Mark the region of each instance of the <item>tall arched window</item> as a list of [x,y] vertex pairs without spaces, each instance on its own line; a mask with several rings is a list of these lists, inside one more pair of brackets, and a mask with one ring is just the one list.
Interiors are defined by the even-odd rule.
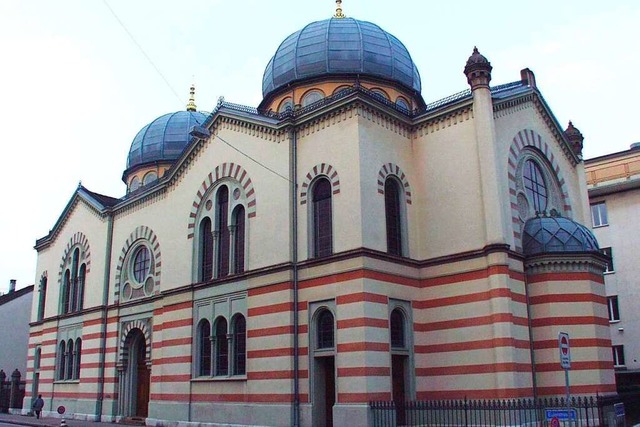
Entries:
[[38,322],[44,318],[46,301],[47,283],[47,277],[42,277],[40,282],[39,297],[39,301],[37,317]]
[[71,275],[70,294],[70,298],[69,311],[72,312],[78,310],[78,301],[77,297],[78,289],[78,283],[79,261],[79,248],[76,248],[73,253]]
[[73,251],[71,257],[65,263],[67,267],[64,272],[63,279],[61,297],[61,314],[69,313],[81,310],[83,306],[84,289],[86,277],[86,263],[81,263],[80,248],[76,247]]
[[313,257],[321,257],[331,255],[333,251],[332,246],[332,195],[331,184],[329,180],[323,177],[317,180],[313,186],[312,193],[312,210],[313,216],[312,221],[313,237]]
[[216,350],[215,355],[215,376],[224,376],[228,375],[228,352],[227,327],[227,320],[223,317],[219,317],[215,323],[215,338],[216,342],[215,346]]
[[245,256],[245,210],[243,206],[238,206],[234,212],[234,224],[235,228],[234,243],[234,272],[239,273],[244,272]]
[[58,352],[58,373],[57,377],[59,381],[65,379],[67,354],[66,353],[66,344],[64,340],[60,342]]
[[86,273],[86,265],[83,263],[80,268],[78,280],[77,293],[77,310],[82,310],[83,308],[84,289],[85,285]]
[[200,272],[199,276],[201,281],[206,281],[212,279],[213,267],[213,240],[211,224],[211,220],[206,216],[201,222],[200,227],[200,233],[199,237],[200,241],[200,253],[201,259]]
[[70,303],[71,281],[71,272],[68,268],[64,274],[62,294],[61,309],[63,314],[70,312]]
[[228,188],[222,185],[217,194],[216,211],[216,216],[217,220],[216,225],[216,230],[218,231],[217,264],[217,277],[223,277],[229,275],[229,253],[230,235],[228,225],[228,209],[229,197]]
[[405,348],[405,320],[403,315],[400,309],[394,309],[391,314],[390,319],[390,330],[391,348]]
[[72,379],[74,370],[74,345],[73,340],[69,339],[67,345],[67,351],[66,355],[67,359],[65,378],[66,379]]
[[81,354],[82,342],[81,338],[77,338],[75,342],[75,359],[74,366],[73,379],[78,379],[80,378]]
[[207,376],[211,375],[211,328],[208,320],[203,319],[199,322],[197,335],[198,343],[198,376]]
[[237,314],[233,320],[233,375],[246,375],[246,321],[243,315]]
[[387,252],[394,255],[402,255],[402,235],[401,212],[401,192],[399,183],[393,178],[386,179],[384,189],[387,244]]
[[544,178],[544,176],[540,168],[534,161],[529,159],[525,163],[523,173],[523,178],[525,189],[527,196],[533,203],[534,210],[537,212],[542,212],[546,210],[548,197],[547,187]]
[[325,309],[318,315],[317,326],[317,349],[328,349],[334,347],[334,319],[332,314],[329,310]]

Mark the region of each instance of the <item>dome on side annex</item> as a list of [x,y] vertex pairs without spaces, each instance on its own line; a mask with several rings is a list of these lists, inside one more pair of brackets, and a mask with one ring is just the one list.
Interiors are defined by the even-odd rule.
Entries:
[[417,68],[404,44],[398,39],[375,24],[346,17],[334,17],[329,19],[311,23],[286,38],[280,45],[266,67],[263,77],[262,93],[265,98],[282,88],[297,82],[315,78],[335,76],[361,76],[377,78],[399,85],[411,93],[421,93],[421,79]]
[[523,233],[523,251],[525,255],[533,255],[543,253],[584,252],[598,251],[599,247],[598,243],[594,235],[587,227],[568,218],[557,216],[539,216],[531,218],[525,223]]
[[[190,133],[194,126],[202,125],[208,117],[208,113],[197,111],[193,98],[195,88],[191,87],[191,96],[186,110],[165,114],[157,118],[142,128],[137,134],[133,140],[128,154],[126,168],[123,174],[123,180],[129,185],[133,180],[136,189],[135,179],[139,172],[146,174],[148,168],[162,164],[168,166],[178,159],[191,140]],[[156,178],[161,176],[163,171],[156,169],[155,174]],[[142,180],[143,176],[137,177]]]

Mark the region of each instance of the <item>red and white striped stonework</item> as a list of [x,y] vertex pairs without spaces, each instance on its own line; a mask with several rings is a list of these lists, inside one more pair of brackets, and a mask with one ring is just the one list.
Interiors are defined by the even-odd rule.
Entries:
[[558,332],[566,332],[570,334],[571,354],[571,368],[570,377],[572,394],[601,394],[612,393],[616,391],[610,340],[607,306],[602,268],[588,254],[577,260],[575,256],[542,255],[527,260],[527,285],[529,293],[533,345],[537,386],[540,395],[561,395],[565,389],[564,374],[559,362]]

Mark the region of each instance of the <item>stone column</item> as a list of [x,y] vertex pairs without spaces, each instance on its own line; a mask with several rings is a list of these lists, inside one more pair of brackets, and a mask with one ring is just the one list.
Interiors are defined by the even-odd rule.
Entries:
[[17,367],[13,372],[11,376],[11,384],[10,393],[9,408],[19,408],[21,400],[19,394],[20,381],[21,375]]
[[229,263],[229,273],[232,274],[236,273],[235,262],[235,235],[237,227],[236,225],[230,225],[228,227],[230,236],[230,240]]
[[214,229],[211,233],[212,233],[213,246],[212,251],[212,274],[211,279],[215,279],[217,277],[218,263],[218,244],[220,232]]

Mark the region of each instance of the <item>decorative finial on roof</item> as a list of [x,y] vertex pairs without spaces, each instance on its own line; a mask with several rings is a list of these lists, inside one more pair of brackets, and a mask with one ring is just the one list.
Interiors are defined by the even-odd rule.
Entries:
[[193,112],[197,111],[197,107],[195,103],[195,87],[193,83],[190,88],[190,95],[186,110],[189,111]]
[[484,88],[489,89],[489,83],[491,79],[491,73],[492,67],[489,61],[479,51],[475,45],[472,54],[468,59],[464,71],[472,90],[479,88]]
[[344,18],[347,17],[343,14],[342,9],[342,1],[340,0],[336,0],[336,12],[334,16],[336,18]]
[[568,140],[575,154],[580,158],[582,158],[582,152],[583,148],[584,138],[581,132],[575,127],[570,120],[568,126],[564,132],[565,136]]

